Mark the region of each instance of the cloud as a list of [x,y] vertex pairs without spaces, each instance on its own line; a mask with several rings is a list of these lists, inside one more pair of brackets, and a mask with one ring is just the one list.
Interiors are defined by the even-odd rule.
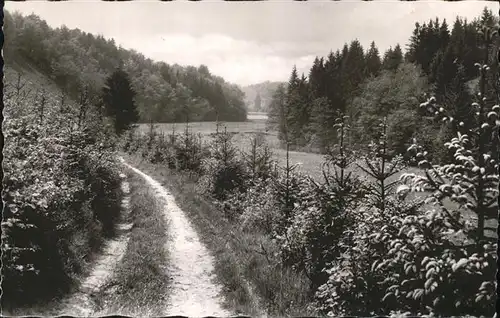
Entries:
[[265,44],[254,41],[238,40],[222,34],[207,34],[199,37],[179,33],[177,34],[168,34],[139,38],[125,38],[118,43],[125,47],[135,48],[140,47],[143,54],[155,60],[184,65],[193,65],[197,66],[201,64],[208,65],[212,73],[223,76],[227,81],[245,85],[267,80],[274,81],[284,81],[295,63],[299,70],[307,71],[316,55],[311,54],[311,46],[290,42],[280,42]]
[[111,2],[74,0],[63,2],[33,1],[20,2],[6,1],[6,8],[11,11],[18,10],[24,14],[35,13],[55,27],[65,24],[71,28],[79,28],[85,31],[111,38],[126,48],[132,48],[151,58],[173,64],[192,65],[206,64],[211,72],[238,84],[244,84],[270,80],[286,80],[295,63],[299,71],[307,72],[315,56],[327,56],[330,51],[340,49],[345,43],[357,38],[366,49],[374,39],[382,54],[388,47],[400,43],[404,48],[413,30],[415,22],[424,22],[437,17],[446,18],[450,26],[457,15],[471,19],[478,16],[486,5],[496,12],[498,3],[479,1],[446,2],[442,1],[373,1],[369,2],[339,1],[326,2],[321,0],[304,2],[290,1],[240,2],[206,1],[194,2],[174,1],[167,3],[156,1],[133,1],[117,4]]

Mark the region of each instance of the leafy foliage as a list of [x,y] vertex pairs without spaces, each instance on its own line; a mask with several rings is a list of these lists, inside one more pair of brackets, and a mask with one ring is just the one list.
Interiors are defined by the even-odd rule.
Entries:
[[[8,84],[5,102],[6,118],[3,125],[5,140],[3,169],[4,175],[2,196],[5,206],[2,219],[2,272],[3,304],[29,303],[42,297],[49,297],[68,288],[75,274],[81,272],[84,258],[88,258],[99,246],[102,237],[113,234],[115,220],[119,216],[121,196],[119,175],[113,145],[115,138],[105,125],[99,127],[94,119],[99,117],[95,108],[90,108],[85,115],[78,112],[78,105],[74,103],[58,107],[57,99],[47,91],[36,92],[20,73],[16,79],[11,73],[5,78]],[[39,105],[40,100],[45,103],[43,110]]]
[[35,65],[45,74],[49,75],[70,97],[76,99],[83,87],[88,86],[91,96],[98,96],[107,78],[119,67],[129,74],[133,90],[136,92],[136,102],[141,122],[149,122],[152,118],[157,122],[184,122],[186,118],[183,114],[185,108],[190,109],[193,116],[190,121],[212,121],[217,119],[228,121],[239,121],[247,119],[243,92],[235,85],[226,82],[220,77],[210,74],[206,65],[182,67],[176,64],[172,65],[162,62],[155,62],[132,50],[127,50],[117,46],[114,40],[105,39],[102,35],[95,36],[77,29],[69,29],[65,26],[54,29],[36,15],[23,16],[17,13],[5,12],[5,26],[8,40],[5,49],[5,55],[11,62],[23,65],[27,63]]

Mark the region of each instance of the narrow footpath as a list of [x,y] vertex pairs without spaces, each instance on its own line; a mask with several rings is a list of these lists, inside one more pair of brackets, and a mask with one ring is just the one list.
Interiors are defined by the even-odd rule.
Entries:
[[215,282],[215,277],[213,271],[213,258],[205,246],[201,243],[197,234],[188,220],[185,214],[176,203],[175,199],[171,193],[158,182],[143,172],[128,164],[122,160],[123,164],[145,179],[148,184],[153,188],[156,194],[164,203],[164,216],[168,225],[168,238],[164,245],[169,256],[168,273],[172,280],[169,287],[169,296],[167,300],[167,308],[165,308],[165,315],[177,315],[193,317],[213,316],[220,317],[228,317],[233,315],[222,307],[223,300],[221,294],[222,287]]

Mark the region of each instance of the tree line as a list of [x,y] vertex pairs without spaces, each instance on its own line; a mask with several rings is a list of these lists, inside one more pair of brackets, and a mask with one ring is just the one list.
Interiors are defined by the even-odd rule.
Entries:
[[96,36],[77,29],[69,29],[65,26],[53,29],[43,20],[33,14],[26,16],[16,13],[12,14],[6,11],[4,20],[6,44],[4,48],[5,59],[9,61],[34,65],[39,71],[50,76],[69,96],[76,98],[82,90],[87,90],[90,96],[97,96],[109,75],[119,67],[129,75],[135,93],[140,122],[174,122],[197,121],[239,121],[247,119],[243,92],[235,85],[226,82],[221,77],[211,74],[206,66],[202,65],[198,67],[191,66],[183,67],[176,64],[171,65],[164,62],[156,62],[133,50],[128,50],[118,46],[113,39],[106,39],[100,35]]
[[[442,142],[456,132],[456,127],[445,128],[415,106],[427,99],[426,94],[431,94],[444,106],[452,107],[457,124],[471,125],[470,106],[472,99],[472,91],[479,84],[475,61],[482,60],[488,50],[490,62],[496,59],[494,43],[482,44],[482,27],[492,27],[496,22],[491,11],[485,8],[481,16],[471,21],[457,17],[451,28],[446,20],[441,21],[437,18],[422,24],[416,23],[405,53],[399,44],[390,48],[382,55],[373,41],[366,52],[357,39],[345,44],[341,50],[332,51],[327,57],[316,57],[307,76],[300,76],[294,66],[287,84],[276,89],[270,108],[269,123],[279,131],[280,139],[295,147],[311,146],[321,152],[327,152],[328,145],[336,141],[335,129],[332,123],[343,115],[349,115],[351,130],[348,135],[348,143],[364,148],[375,138],[375,123],[388,116],[388,136],[392,150],[402,154],[413,138],[420,138],[438,159],[450,154],[442,149]],[[498,102],[497,72],[493,69],[487,89],[494,97],[490,102]]]

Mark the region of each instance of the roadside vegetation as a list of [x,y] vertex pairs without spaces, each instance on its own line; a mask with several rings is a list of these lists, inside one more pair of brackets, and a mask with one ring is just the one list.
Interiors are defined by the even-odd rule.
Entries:
[[2,222],[2,290],[2,308],[27,305],[35,299],[43,301],[67,292],[77,277],[84,274],[86,265],[92,261],[93,256],[99,249],[103,240],[113,235],[115,222],[120,213],[121,196],[119,170],[115,158],[115,144],[117,137],[106,125],[99,125],[102,118],[93,109],[89,109],[84,119],[78,112],[87,105],[83,102],[79,105],[52,91],[35,90],[20,72],[15,78],[11,73],[6,79],[3,132],[5,140],[3,169],[4,175],[2,196],[4,203]]
[[[70,89],[54,81],[55,73],[42,67],[38,49],[27,49],[43,39],[35,37],[30,41],[16,42],[12,37],[26,29],[34,31],[33,26],[21,17],[17,17],[18,26],[10,20],[7,13],[5,25],[7,33],[11,35],[4,51],[8,64],[5,69],[4,88],[3,135],[4,133],[2,196],[4,206],[2,217],[2,307],[5,312],[15,312],[23,314],[23,309],[40,307],[67,294],[76,288],[101,250],[104,240],[114,237],[116,221],[120,219],[122,195],[121,188],[120,167],[116,157],[116,145],[120,135],[130,124],[138,119],[133,99],[134,95],[128,76],[118,69],[112,72],[104,81],[108,86],[93,91],[92,80],[83,76]],[[123,96],[129,98],[133,102],[124,103]],[[16,41],[31,33],[27,32]]]
[[[126,147],[128,152],[127,161],[153,176],[171,190],[179,205],[186,213],[195,226],[202,240],[215,256],[215,270],[227,301],[227,306],[242,314],[254,316],[260,316],[263,310],[273,316],[294,315],[302,315],[309,300],[307,296],[307,278],[290,270],[277,267],[278,251],[270,238],[260,231],[254,233],[249,229],[243,231],[242,224],[238,218],[230,218],[222,212],[223,206],[210,195],[204,191],[210,187],[213,191],[218,191],[203,182],[211,182],[201,180],[200,168],[192,170],[183,169],[187,164],[179,162],[185,158],[182,146],[186,144],[185,138],[196,140],[196,136],[186,133],[180,136],[155,137],[150,152],[139,145],[146,145],[149,137],[145,136],[141,139],[132,138],[132,143]],[[187,159],[192,167],[201,167],[203,158],[210,158],[209,152],[205,152],[204,156],[192,153],[192,159]],[[171,158],[153,159],[156,153],[155,148],[171,149]],[[174,138],[178,141],[178,145],[168,144]],[[224,183],[222,174],[217,182]],[[198,147],[194,147],[193,152],[200,151]],[[220,195],[228,194],[223,190]],[[165,140],[163,144],[159,143],[161,139]]]

